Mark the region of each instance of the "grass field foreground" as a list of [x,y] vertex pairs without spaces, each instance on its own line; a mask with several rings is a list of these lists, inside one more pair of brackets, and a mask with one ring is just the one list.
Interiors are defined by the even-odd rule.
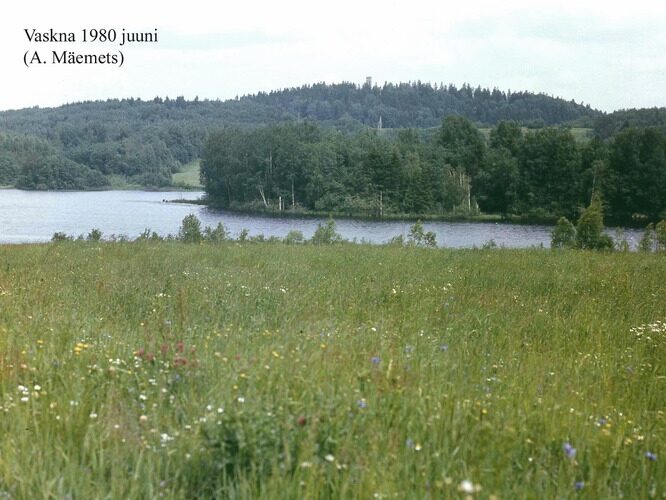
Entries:
[[56,244],[0,246],[0,498],[461,498],[664,498],[666,494],[666,260],[663,255],[536,250],[457,250],[340,245],[224,244],[66,242]]

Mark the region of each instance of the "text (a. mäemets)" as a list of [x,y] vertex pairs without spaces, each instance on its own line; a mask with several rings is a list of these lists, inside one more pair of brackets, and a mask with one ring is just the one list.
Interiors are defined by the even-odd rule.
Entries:
[[[34,28],[24,28],[24,33],[29,43],[49,44],[52,50],[55,43],[62,46],[56,50],[47,51],[33,47],[24,52],[23,61],[26,67],[51,64],[60,65],[114,65],[119,67],[124,64],[125,56],[118,48],[133,44],[158,42],[158,29],[143,32],[129,31],[124,28],[120,29],[110,28],[87,28],[76,31],[62,31],[52,28],[41,30]],[[82,48],[82,44],[91,44],[91,47],[97,47],[101,44],[114,45],[114,49],[91,53]],[[63,44],[77,44],[76,48],[71,45],[64,50]]]

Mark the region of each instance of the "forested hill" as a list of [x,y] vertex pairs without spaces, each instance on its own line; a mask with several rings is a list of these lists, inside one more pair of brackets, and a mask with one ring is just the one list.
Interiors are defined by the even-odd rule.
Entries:
[[203,145],[210,131],[229,126],[240,126],[245,128],[306,120],[315,121],[348,133],[355,133],[368,127],[396,128],[438,127],[445,116],[456,115],[465,117],[478,125],[493,125],[506,119],[528,126],[542,126],[576,121],[590,126],[600,112],[575,102],[527,92],[506,92],[472,87],[466,84],[461,87],[417,83],[357,86],[351,83],[310,85],[221,101],[156,98],[152,100],[128,99],[74,103],[54,108],[33,108],[0,112],[0,185],[12,185],[28,189],[86,189],[126,183],[162,188],[171,184],[172,174],[184,164],[201,156]]
[[588,106],[545,95],[526,92],[505,92],[498,89],[474,88],[466,84],[459,88],[453,85],[434,85],[418,82],[396,84],[386,83],[382,86],[358,85],[347,83],[330,85],[318,84],[242,97],[241,102],[278,108],[292,116],[319,121],[334,121],[342,119],[351,119],[366,125],[377,126],[381,117],[383,127],[398,128],[422,128],[439,126],[444,116],[461,115],[478,124],[494,125],[502,121],[515,121],[526,125],[531,124],[553,125],[583,119],[595,118],[602,114]]
[[596,119],[594,126],[594,132],[597,137],[604,139],[612,137],[622,130],[632,127],[659,127],[666,133],[666,108],[653,108],[620,110],[601,116]]

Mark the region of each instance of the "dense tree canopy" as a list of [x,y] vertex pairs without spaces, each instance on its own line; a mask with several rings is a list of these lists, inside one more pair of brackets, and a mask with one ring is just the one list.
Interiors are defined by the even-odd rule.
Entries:
[[659,129],[628,129],[609,145],[597,140],[584,144],[577,143],[569,130],[549,127],[533,131],[524,131],[515,123],[502,123],[492,130],[487,144],[469,121],[461,117],[449,117],[444,120],[438,132],[428,140],[422,140],[416,132],[407,130],[391,137],[374,130],[351,135],[307,123],[272,126],[249,130],[228,128],[211,135],[205,147],[202,164],[202,178],[211,202],[225,207],[279,209],[298,207],[310,210],[345,212],[378,216],[393,213],[474,213],[478,209],[485,212],[553,217],[563,215],[575,218],[589,203],[594,193],[607,197],[610,215],[619,221],[626,221],[636,214],[657,219],[666,208],[666,199],[658,194],[665,189],[666,173],[664,135]]
[[[319,84],[252,95],[225,101],[170,99],[156,98],[150,101],[131,99],[76,103],[54,108],[33,108],[0,113],[0,130],[46,140],[58,155],[102,174],[108,180],[112,176],[123,178],[126,182],[161,188],[171,183],[171,175],[184,164],[201,156],[203,144],[210,130],[233,126],[244,128],[305,120],[312,120],[348,133],[356,133],[368,127],[375,128],[381,122],[385,128],[437,127],[445,116],[456,115],[464,116],[479,124],[494,124],[500,120],[513,119],[525,124],[552,124],[572,120],[590,120],[601,114],[589,107],[540,94],[522,92],[512,93],[478,88],[474,90],[467,83],[459,89],[452,85],[433,85],[417,82],[376,86],[346,83],[330,85]],[[11,162],[6,151],[0,149],[0,182],[4,177],[7,184],[17,185],[20,166]],[[33,184],[23,182],[25,188],[57,187],[59,182]],[[56,168],[51,175],[54,179],[59,175]],[[387,180],[374,179],[381,184]]]

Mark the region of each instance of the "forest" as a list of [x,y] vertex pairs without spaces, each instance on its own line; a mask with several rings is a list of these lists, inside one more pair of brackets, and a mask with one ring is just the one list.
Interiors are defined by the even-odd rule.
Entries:
[[157,97],[152,100],[129,99],[74,103],[54,108],[33,108],[0,112],[0,185],[11,185],[27,189],[90,189],[129,184],[151,188],[163,188],[172,184],[172,175],[188,162],[201,157],[203,145],[210,131],[231,126],[246,128],[282,123],[310,120],[346,133],[357,133],[369,127],[375,128],[381,120],[385,129],[439,127],[443,116],[454,114],[468,117],[480,126],[490,126],[501,120],[515,120],[524,125],[539,126],[576,120],[588,124],[601,113],[586,106],[540,94],[483,89],[464,84],[460,89],[453,85],[433,85],[417,82],[393,85],[318,84],[241,97],[224,101],[173,99]]
[[54,108],[33,108],[0,112],[0,185],[29,189],[107,189],[113,187],[171,188],[174,184],[172,175],[192,160],[203,159],[202,179],[210,202],[224,207],[324,211],[369,215],[477,213],[517,214],[538,217],[573,216],[588,204],[594,190],[603,196],[608,216],[619,221],[655,219],[663,215],[664,161],[665,109],[623,110],[607,114],[582,104],[542,94],[419,82],[376,85],[348,83],[308,85],[220,101],[159,98],[150,100],[128,99],[74,103]]
[[609,143],[596,138],[584,143],[577,142],[570,130],[554,127],[526,130],[514,122],[502,122],[492,129],[487,142],[471,121],[459,116],[449,116],[429,139],[423,139],[413,130],[402,130],[393,138],[387,138],[377,129],[349,135],[311,123],[285,124],[246,130],[230,127],[211,135],[204,149],[202,164],[202,178],[210,202],[226,208],[280,210],[303,210],[380,217],[392,214],[462,214],[495,213],[545,219],[561,216],[576,217],[597,193],[605,202],[607,219],[624,224],[662,218],[666,210],[666,135],[661,129],[629,127],[620,132]]

